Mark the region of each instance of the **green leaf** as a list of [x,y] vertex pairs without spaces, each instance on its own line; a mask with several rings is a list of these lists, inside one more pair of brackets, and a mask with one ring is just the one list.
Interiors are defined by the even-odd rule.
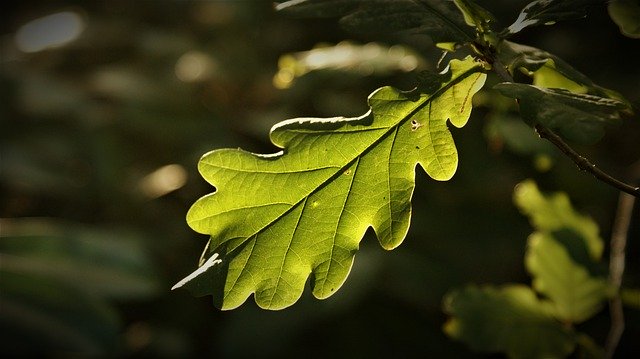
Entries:
[[544,196],[533,181],[528,180],[517,185],[514,194],[514,201],[521,211],[529,217],[532,224],[538,230],[529,237],[525,261],[526,268],[532,276],[534,289],[548,297],[555,308],[555,315],[561,320],[576,323],[586,320],[600,310],[605,299],[612,294],[610,285],[599,266],[604,244],[598,233],[598,226],[593,220],[576,212],[571,205],[568,197],[564,192]]
[[567,194],[563,192],[548,194],[543,194],[533,180],[525,180],[517,185],[514,191],[514,202],[523,214],[529,217],[531,224],[538,230],[544,232],[557,232],[566,229],[577,233],[584,239],[590,258],[594,261],[600,261],[604,247],[603,241],[599,234],[599,229],[596,223],[589,217],[579,213],[574,209]]
[[358,118],[300,118],[281,122],[272,128],[270,140],[284,151],[270,155],[253,154],[239,149],[222,149],[205,154],[198,165],[202,176],[217,188],[216,192],[199,199],[188,212],[187,221],[194,230],[212,236],[203,256],[209,268],[187,278],[187,286],[197,295],[212,294],[216,305],[225,310],[240,306],[252,292],[259,306],[270,309],[280,309],[291,305],[299,298],[310,274],[313,294],[318,298],[327,298],[338,290],[348,275],[361,239],[367,229],[372,226],[383,248],[392,250],[403,241],[409,226],[416,165],[418,164],[435,180],[449,180],[457,169],[457,152],[446,121],[457,127],[464,126],[470,114],[473,95],[483,86],[486,76],[481,65],[469,57],[464,60],[453,60],[438,85],[429,84],[430,92],[401,92],[387,86],[377,90],[369,96],[370,112]]
[[276,9],[295,16],[314,17],[340,17],[340,23],[346,30],[358,33],[383,33],[391,31],[408,31],[429,35],[436,42],[465,42],[472,41],[475,37],[475,29],[467,25],[462,15],[452,2],[432,0],[291,0],[276,5]]
[[482,287],[471,286],[449,293],[444,299],[444,311],[451,316],[443,328],[446,334],[469,345],[474,350],[484,352],[505,352],[510,358],[561,358],[573,352],[576,345],[575,333],[569,328],[565,327],[554,318],[552,305],[547,301],[538,299],[535,293],[528,287],[520,285],[509,285],[501,287],[486,286]]
[[612,90],[601,87],[596,84],[587,76],[577,70],[559,57],[550,53],[537,48],[508,41],[502,41],[499,46],[498,55],[502,63],[506,65],[512,74],[517,71],[521,71],[529,76],[533,77],[533,85],[541,87],[554,88],[562,88],[577,93],[587,93],[598,96],[616,99],[625,103],[630,108],[628,101],[624,99],[622,95]]
[[519,100],[521,114],[526,122],[533,127],[539,124],[558,132],[558,134],[567,139],[578,143],[589,144],[597,142],[605,134],[605,126],[619,124],[622,112],[628,109],[627,105],[623,102],[615,99],[586,94],[578,94],[562,89],[544,88],[531,85],[516,83],[501,83],[493,87],[507,97],[511,97]]
[[588,319],[598,312],[612,292],[606,277],[593,274],[584,266],[572,257],[579,255],[582,246],[587,246],[581,237],[571,236],[572,232],[566,232],[550,233],[536,232],[530,236],[525,261],[526,268],[532,276],[534,289],[549,298],[555,309],[555,314],[559,319],[573,323],[579,323]]
[[611,0],[608,5],[608,11],[611,18],[619,27],[622,34],[631,38],[640,38],[640,0]]
[[496,21],[493,15],[489,12],[475,3],[474,1],[470,0],[454,0],[455,5],[459,8],[464,17],[465,21],[468,25],[476,27],[480,32],[485,32],[490,30],[489,25]]
[[586,6],[601,2],[598,0],[537,0],[528,4],[520,13],[516,21],[505,30],[505,36],[509,36],[519,32],[523,29],[530,26],[545,25],[551,25],[558,21],[582,18],[586,17]]

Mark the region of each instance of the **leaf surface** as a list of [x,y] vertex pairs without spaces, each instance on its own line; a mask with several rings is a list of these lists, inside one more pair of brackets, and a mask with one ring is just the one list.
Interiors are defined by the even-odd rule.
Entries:
[[471,286],[449,293],[444,300],[444,311],[451,316],[445,325],[444,330],[448,335],[469,345],[473,350],[492,353],[505,352],[511,358],[563,358],[575,349],[575,334],[571,329],[563,327],[553,316],[553,308],[549,302],[538,298],[530,288],[522,285],[506,285],[501,287],[487,286],[483,287]]
[[534,289],[549,298],[554,308],[557,318],[567,322],[578,323],[588,319],[600,310],[604,302],[611,294],[611,288],[600,265],[604,243],[598,233],[598,226],[592,219],[576,212],[570,204],[567,194],[559,193],[548,195],[541,193],[533,181],[528,180],[519,184],[514,192],[514,201],[524,214],[529,216],[533,226],[538,230],[529,237],[527,251],[525,257],[525,266],[532,276]]
[[252,292],[261,308],[279,309],[289,306],[299,298],[310,274],[313,294],[318,298],[325,298],[336,292],[348,275],[361,239],[368,228],[372,227],[384,249],[393,249],[401,243],[408,231],[415,174],[417,163],[435,180],[450,180],[457,168],[457,153],[447,122],[459,128],[465,124],[470,114],[472,96],[484,85],[485,77],[482,66],[469,57],[464,60],[453,60],[447,70],[425,87],[428,91],[404,93],[387,86],[377,90],[369,96],[370,112],[358,118],[298,118],[276,124],[271,131],[271,141],[284,151],[270,155],[253,154],[239,149],[220,149],[204,155],[199,164],[200,174],[218,190],[198,200],[188,212],[187,221],[194,230],[212,236],[200,263],[218,253],[221,263],[207,262],[212,268],[197,275],[185,284],[197,295],[212,294],[216,305],[224,309],[231,309],[241,305]]
[[546,88],[531,85],[516,83],[500,83],[493,87],[504,95],[519,100],[521,114],[526,122],[532,126],[541,124],[559,133],[562,137],[578,143],[589,144],[595,143],[604,135],[606,126],[616,125],[620,122],[623,112],[628,110],[628,106],[624,102],[611,98],[607,98],[594,95],[574,93],[564,89]]
[[340,24],[348,31],[359,33],[383,33],[391,31],[409,31],[429,35],[436,42],[463,42],[472,41],[475,37],[475,29],[467,25],[463,16],[452,2],[435,0],[289,0],[276,5],[276,9],[295,16],[314,17],[340,17]]
[[592,260],[597,261],[601,259],[604,248],[604,244],[602,239],[599,234],[599,229],[597,225],[591,218],[576,211],[573,207],[567,194],[563,192],[559,192],[550,194],[543,194],[533,180],[525,180],[517,185],[514,191],[514,202],[523,214],[529,217],[531,223],[538,231],[547,232],[556,232],[565,229],[570,230],[578,234],[585,241],[589,256]]
[[555,309],[555,315],[561,320],[575,323],[579,323],[588,319],[599,311],[611,293],[607,278],[590,272],[587,267],[576,261],[573,257],[577,254],[570,249],[575,249],[581,245],[582,238],[570,236],[573,232],[550,233],[536,232],[530,236],[525,261],[526,268],[533,277],[533,286],[537,292],[542,293],[550,299]]

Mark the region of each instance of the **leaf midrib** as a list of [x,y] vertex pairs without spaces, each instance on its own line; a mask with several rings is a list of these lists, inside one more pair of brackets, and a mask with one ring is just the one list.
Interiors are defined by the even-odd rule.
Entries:
[[[349,160],[343,166],[337,167],[336,172],[329,176],[317,186],[304,195],[297,201],[292,203],[291,207],[282,212],[281,214],[276,216],[262,227],[256,230],[256,232],[246,237],[239,245],[245,242],[251,238],[257,235],[285,216],[291,211],[295,209],[300,203],[313,194],[330,183],[336,177],[340,175],[344,169],[348,167],[361,156],[363,156],[393,132],[397,128],[414,116],[427,104],[431,102],[430,100],[438,97],[444,93],[450,88],[458,84],[471,75],[478,72],[479,66],[473,66],[465,71],[455,78],[455,81],[451,80],[432,94],[418,101],[416,105],[408,114],[404,116],[394,125],[388,127],[384,133],[359,153]],[[227,239],[218,243],[219,246],[231,239]]]

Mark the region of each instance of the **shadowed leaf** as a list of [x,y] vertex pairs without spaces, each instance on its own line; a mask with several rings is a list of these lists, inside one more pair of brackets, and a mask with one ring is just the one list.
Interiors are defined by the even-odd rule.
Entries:
[[540,300],[529,287],[518,285],[510,285],[501,287],[481,287],[471,286],[449,293],[444,300],[444,311],[451,316],[444,328],[446,334],[469,345],[473,350],[492,353],[503,352],[512,358],[561,358],[572,352],[576,346],[575,335],[571,329],[563,327],[553,316],[553,307],[548,301]]

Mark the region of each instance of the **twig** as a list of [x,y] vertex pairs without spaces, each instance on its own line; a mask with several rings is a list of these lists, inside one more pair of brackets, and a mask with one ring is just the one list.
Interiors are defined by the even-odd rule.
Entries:
[[615,289],[615,295],[611,298],[609,302],[611,321],[611,326],[605,344],[605,358],[610,359],[614,354],[625,328],[623,306],[619,291],[621,286],[625,265],[625,251],[628,232],[631,221],[635,201],[634,197],[626,193],[621,193],[619,199],[616,217],[614,223],[610,245],[609,280],[612,285]]
[[539,124],[534,127],[540,137],[548,140],[561,150],[566,155],[582,170],[589,172],[600,180],[620,190],[636,197],[640,197],[640,187],[635,187],[619,180],[606,173],[597,167],[586,158],[580,155],[574,150],[559,136],[549,129]]
[[[580,169],[589,172],[600,180],[622,191],[630,194],[636,197],[640,197],[640,187],[635,187],[625,183],[615,178],[601,170],[584,157],[579,154],[574,150],[559,136],[549,129],[539,124],[534,127],[540,137],[548,140],[561,150],[563,153],[573,160]],[[498,58],[493,58],[491,62],[492,68],[499,77],[505,81],[510,82],[514,82],[513,78],[504,65],[500,62]]]

